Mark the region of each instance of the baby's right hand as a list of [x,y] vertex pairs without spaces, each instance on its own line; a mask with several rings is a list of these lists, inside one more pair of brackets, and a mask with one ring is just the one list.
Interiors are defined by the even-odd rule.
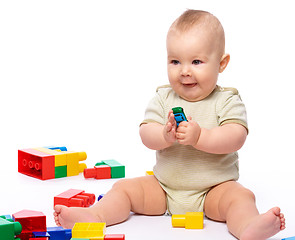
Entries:
[[177,127],[173,112],[171,109],[168,114],[168,120],[165,126],[163,131],[164,139],[169,143],[174,143],[176,140],[176,127]]

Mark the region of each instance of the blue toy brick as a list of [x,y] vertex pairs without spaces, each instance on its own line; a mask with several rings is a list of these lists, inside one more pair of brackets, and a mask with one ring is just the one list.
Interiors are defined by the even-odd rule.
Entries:
[[183,108],[181,107],[174,107],[176,108],[172,108],[174,116],[177,126],[177,128],[182,121],[187,121],[187,119],[183,111]]
[[295,236],[293,237],[292,237],[281,239],[284,240],[295,240]]
[[64,146],[59,147],[53,146],[49,146],[47,147],[43,147],[51,150],[58,150],[63,151],[67,151],[67,148]]
[[99,195],[97,201],[101,200],[103,198],[104,194],[100,194],[102,195]]
[[49,227],[47,228],[47,232],[48,232],[50,236],[50,240],[70,240],[72,236],[71,229],[65,229],[61,227]]
[[49,239],[50,236],[48,232],[33,232],[34,239],[35,238],[48,237]]

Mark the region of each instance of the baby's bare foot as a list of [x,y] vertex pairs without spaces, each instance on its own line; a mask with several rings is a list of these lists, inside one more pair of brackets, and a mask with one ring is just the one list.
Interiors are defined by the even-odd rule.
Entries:
[[285,229],[285,220],[284,215],[280,212],[280,208],[276,207],[274,207],[267,212],[256,217],[250,222],[241,235],[240,239],[243,240],[263,240],[268,238],[274,235],[280,231]]
[[99,218],[91,213],[91,212],[90,208],[67,207],[66,206],[58,205],[57,205],[54,208],[55,212],[54,213],[54,218],[57,226],[62,226],[63,228],[72,229],[75,223],[78,222],[101,222]]

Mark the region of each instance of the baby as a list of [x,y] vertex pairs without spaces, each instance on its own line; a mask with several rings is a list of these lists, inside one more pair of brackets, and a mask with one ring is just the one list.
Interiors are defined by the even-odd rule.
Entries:
[[[208,218],[217,221],[226,222],[230,232],[239,239],[255,239],[260,240],[269,238],[285,228],[285,219],[279,208],[275,207],[263,214],[259,214],[255,202],[254,194],[237,182],[239,175],[238,157],[236,151],[242,147],[246,139],[248,131],[245,106],[242,102],[237,90],[233,88],[223,88],[217,85],[218,76],[226,67],[230,59],[229,55],[225,53],[225,40],[223,28],[218,19],[208,12],[193,10],[187,10],[171,26],[167,35],[168,76],[170,85],[159,87],[155,96],[150,102],[146,110],[145,118],[140,127],[140,136],[145,146],[156,151],[156,164],[154,168],[154,176],[148,176],[131,179],[120,180],[114,184],[112,188],[100,201],[90,208],[73,208],[57,205],[54,213],[56,224],[68,228],[72,228],[75,222],[105,222],[108,226],[125,221],[131,212],[147,215],[162,215],[167,211],[171,214],[183,214],[187,212],[203,211]],[[187,121],[181,122],[178,127],[171,109],[178,106],[183,108],[187,116]]]

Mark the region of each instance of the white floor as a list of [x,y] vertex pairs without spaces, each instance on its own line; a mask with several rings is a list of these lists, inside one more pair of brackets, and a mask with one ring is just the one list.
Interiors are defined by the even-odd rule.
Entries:
[[[54,226],[52,214],[54,196],[72,187],[97,194],[106,193],[115,180],[86,180],[81,176],[54,180],[42,181],[22,175],[17,172],[17,149],[57,145],[65,145],[72,151],[86,151],[88,156],[86,162],[89,167],[102,159],[115,159],[126,165],[126,177],[142,176],[146,170],[151,170],[155,162],[154,152],[143,147],[138,132],[138,126],[143,119],[146,106],[159,85],[167,84],[166,34],[171,23],[187,8],[207,10],[217,16],[223,24],[226,36],[226,52],[231,54],[231,60],[226,70],[220,75],[218,84],[225,87],[237,87],[246,106],[250,131],[246,143],[240,151],[240,182],[256,193],[258,209],[263,212],[278,204],[286,215],[287,229],[272,238],[277,239],[295,236],[295,219],[294,194],[295,189],[294,144],[295,127],[294,120],[294,67],[295,45],[294,25],[295,19],[293,1],[267,1],[247,0],[244,5],[235,0],[221,1],[175,0],[165,1],[151,0],[143,2],[134,0],[90,1],[59,0],[45,1],[40,0],[12,1],[2,0],[0,4],[0,149],[1,175],[0,214],[10,214],[25,209],[37,210],[46,213],[48,226]],[[205,229],[198,230],[173,229],[168,216],[156,217],[132,216],[125,223],[108,228],[107,233],[126,233],[126,239],[234,239],[227,231],[225,224],[205,220]]]
[[[116,180],[85,180],[83,175],[54,180],[41,181],[18,173],[15,171],[6,171],[1,174],[0,180],[1,184],[0,214],[12,214],[23,209],[42,211],[47,216],[47,226],[55,226],[52,215],[53,199],[54,196],[68,189],[73,188],[85,190],[87,192],[99,195],[106,192]],[[124,233],[127,240],[148,239],[214,239],[223,240],[236,239],[228,233],[225,223],[219,223],[206,219],[204,221],[205,226],[203,230],[189,230],[172,228],[170,216],[143,216],[131,214],[129,219],[125,222],[121,224],[107,228],[107,233]],[[277,182],[274,175],[266,173],[264,179],[260,179],[257,173],[252,172],[251,178],[246,179],[242,177],[241,182],[246,186],[252,189],[256,194],[258,207],[261,211],[265,211],[275,205],[279,205],[285,213],[287,221],[287,229],[272,237],[273,240],[293,236],[295,235],[295,211],[291,194],[287,194],[291,185],[281,184],[282,181],[289,182],[294,182],[294,176],[288,175],[282,176],[280,182]]]

